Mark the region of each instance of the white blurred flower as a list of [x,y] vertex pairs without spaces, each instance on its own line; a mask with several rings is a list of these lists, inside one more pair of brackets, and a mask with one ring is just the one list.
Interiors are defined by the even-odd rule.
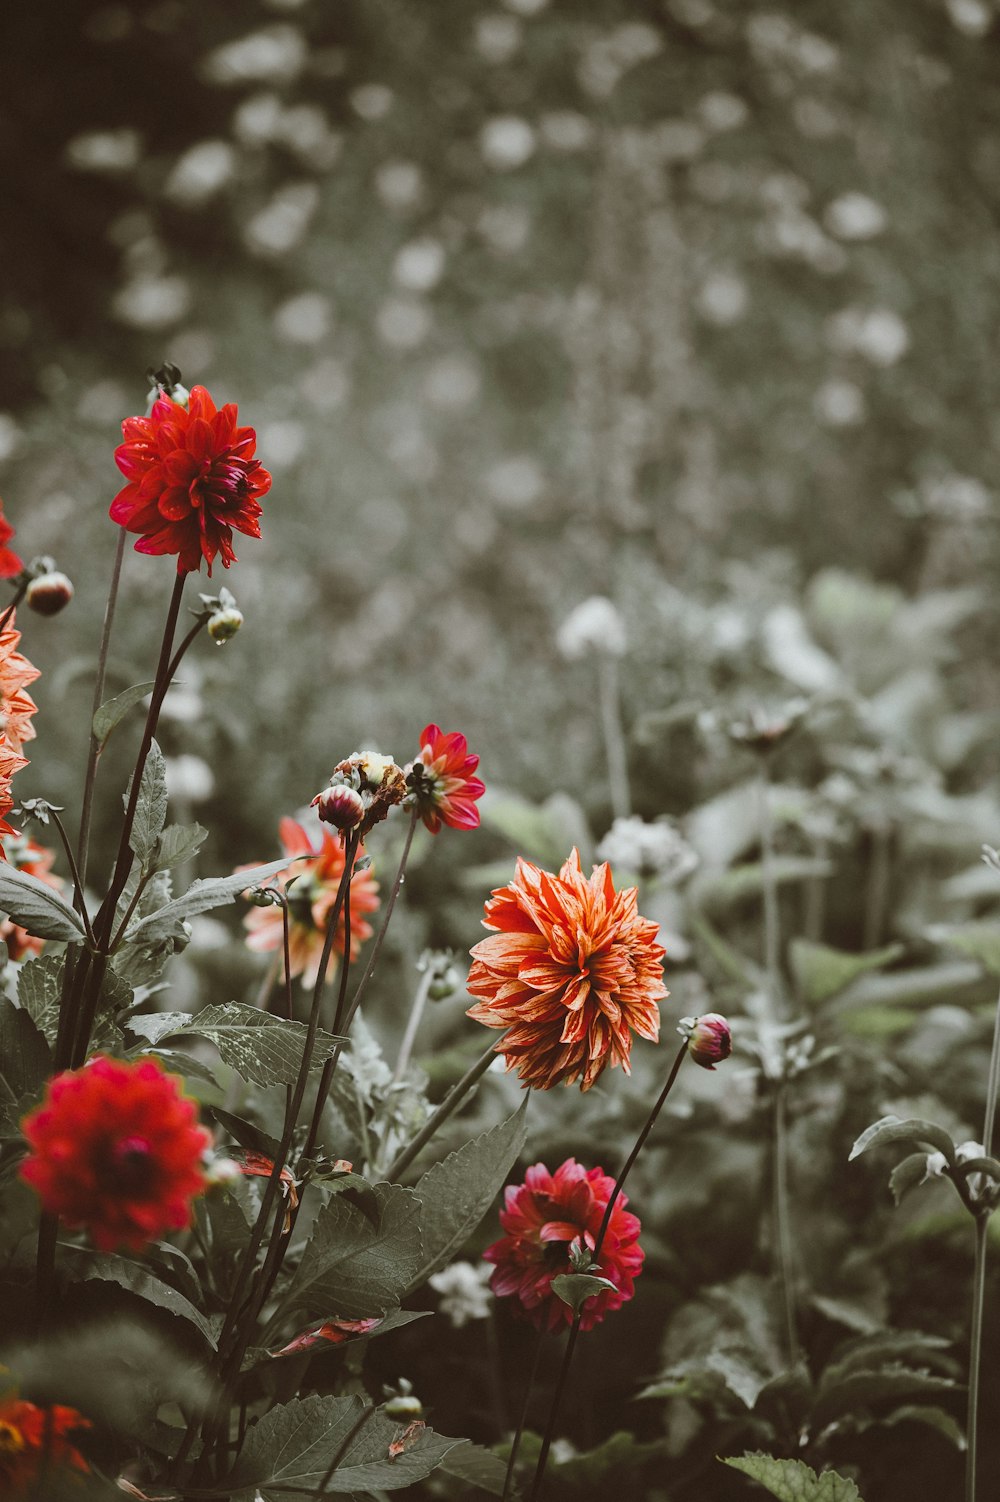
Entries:
[[431,237],[421,237],[402,246],[396,256],[393,267],[393,276],[398,285],[412,292],[428,292],[438,285],[444,272],[446,261],[445,249],[441,242]]
[[371,123],[385,118],[392,108],[395,97],[392,89],[383,84],[372,82],[359,86],[350,93],[350,104],[357,114],[364,120]]
[[304,372],[298,381],[298,388],[305,399],[317,412],[329,414],[343,405],[350,393],[350,380],[346,369],[341,361],[332,356],[320,360]]
[[417,348],[427,337],[432,327],[432,319],[430,311],[424,303],[414,298],[392,297],[383,302],[377,311],[376,325],[379,336],[385,344],[395,349],[406,350]]
[[276,336],[290,343],[306,345],[320,342],[329,332],[332,320],[332,306],[329,298],[318,291],[307,291],[299,294],[283,302],[275,312],[273,321]]
[[[110,379],[90,382],[81,390],[76,409],[77,415],[81,420],[99,426],[114,423],[128,407],[130,396],[127,390],[120,382]],[[4,419],[0,415],[0,430]]]
[[530,212],[526,206],[521,204],[497,204],[484,209],[477,222],[479,232],[492,249],[501,254],[515,254],[525,248],[530,237],[532,224]]
[[291,467],[300,459],[306,447],[306,431],[303,424],[293,419],[278,419],[263,424],[258,427],[258,441],[262,453],[266,453],[269,467],[278,470]]
[[529,455],[517,455],[497,462],[487,472],[485,478],[486,489],[491,498],[500,506],[515,509],[532,506],[539,500],[544,490],[544,477],[542,469],[537,460]]
[[428,400],[439,409],[455,412],[463,410],[474,404],[479,395],[481,387],[481,376],[478,368],[472,360],[459,355],[441,357],[431,365],[425,378],[424,389]]
[[955,1154],[956,1162],[960,1164],[986,1155],[984,1144],[969,1140],[956,1145]]
[[318,171],[329,171],[340,157],[343,147],[343,139],[340,133],[332,130],[325,112],[316,104],[300,104],[282,111],[277,120],[273,138],[279,140],[293,152],[302,162]]
[[112,310],[119,320],[132,326],[144,328],[161,328],[177,321],[185,315],[191,305],[191,287],[185,279],[177,275],[138,277],[126,283],[112,298]]
[[904,355],[909,345],[909,335],[905,324],[899,316],[890,309],[880,308],[869,310],[848,308],[833,316],[827,323],[827,338],[832,348],[844,353],[858,353],[871,363],[884,367],[894,364]]
[[284,112],[279,97],[272,92],[262,92],[251,95],[240,104],[233,115],[233,131],[239,141],[247,145],[262,145],[276,138]]
[[731,163],[715,160],[695,162],[691,169],[689,179],[693,192],[704,201],[713,204],[722,204],[734,198],[740,190],[742,181],[741,174]]
[[826,75],[835,70],[840,61],[840,50],[827,39],[808,32],[803,32],[798,38],[794,48],[795,60],[802,71],[808,74]]
[[492,1296],[488,1286],[492,1268],[486,1263],[475,1265],[467,1261],[457,1261],[429,1277],[429,1285],[441,1295],[440,1310],[456,1328],[460,1328],[470,1321],[489,1317],[492,1305]]
[[175,364],[188,376],[197,377],[208,369],[215,355],[216,349],[216,340],[203,329],[189,328],[171,336],[171,341],[167,354],[170,361]]
[[735,273],[721,271],[712,274],[700,288],[697,298],[698,308],[704,318],[717,326],[724,327],[737,323],[745,316],[749,303],[749,294],[745,281]]
[[297,28],[288,24],[278,24],[260,30],[221,46],[209,53],[202,63],[201,72],[208,82],[226,86],[237,86],[252,81],[282,83],[292,82],[300,75],[306,62],[308,49],[305,38]]
[[497,13],[480,16],[475,25],[475,47],[488,64],[501,65],[509,61],[519,49],[522,37],[522,29],[518,21],[512,17]]
[[832,379],[823,383],[817,390],[813,399],[813,408],[819,420],[830,427],[851,427],[863,422],[866,415],[866,405],[863,393],[857,385],[847,380]]
[[0,462],[5,461],[13,456],[21,444],[23,437],[23,432],[17,422],[9,413],[0,412]]
[[375,185],[377,194],[386,207],[399,211],[408,211],[417,207],[423,196],[423,175],[419,165],[405,160],[394,160],[382,163],[375,175]]
[[164,192],[167,197],[184,206],[194,207],[205,202],[221,190],[232,178],[236,169],[236,153],[229,141],[214,139],[198,143],[187,150],[175,163],[165,183]]
[[289,183],[278,189],[267,204],[249,219],[243,230],[244,240],[250,250],[260,255],[275,256],[284,254],[299,244],[305,235],[319,202],[319,190],[316,184],[309,182]]
[[641,878],[657,877],[669,885],[679,884],[697,868],[699,858],[695,850],[684,838],[675,823],[665,818],[647,822],[636,816],[615,818],[610,830],[599,844],[597,852],[599,860],[608,862],[611,866]]
[[195,724],[203,718],[206,709],[197,682],[175,683],[171,685],[163,701],[161,709],[161,718],[180,724]]
[[978,38],[986,35],[993,25],[995,17],[993,10],[981,0],[945,0],[945,8],[953,25],[965,35]]
[[736,95],[725,91],[711,91],[702,97],[697,106],[697,111],[704,126],[711,131],[718,133],[738,129],[746,123],[749,117],[749,110],[743,99]]
[[542,116],[539,123],[540,134],[544,144],[555,150],[569,152],[583,150],[592,143],[594,136],[594,128],[592,122],[584,114],[571,110],[552,111]]
[[972,477],[955,474],[942,477],[925,483],[921,488],[921,496],[928,513],[944,519],[968,521],[981,519],[991,512],[991,493],[980,481]]
[[490,167],[500,171],[514,170],[525,164],[534,153],[536,145],[536,135],[532,126],[520,116],[507,115],[495,117],[487,122],[480,133],[480,148],[485,161]]
[[612,600],[602,596],[593,596],[576,606],[557,629],[556,644],[562,656],[569,660],[580,660],[597,652],[620,658],[627,651],[627,636],[624,620]]
[[84,171],[113,173],[126,171],[136,166],[140,160],[142,143],[140,134],[135,129],[122,129],[87,132],[73,138],[66,147],[66,157],[71,166]]
[[888,222],[888,217],[883,207],[870,197],[859,192],[848,192],[835,199],[827,208],[824,216],[828,229],[840,239],[853,241],[871,239],[883,232]]
[[186,753],[175,757],[165,757],[164,768],[168,796],[184,802],[199,803],[210,799],[215,789],[215,778],[211,768],[203,759],[195,755]]

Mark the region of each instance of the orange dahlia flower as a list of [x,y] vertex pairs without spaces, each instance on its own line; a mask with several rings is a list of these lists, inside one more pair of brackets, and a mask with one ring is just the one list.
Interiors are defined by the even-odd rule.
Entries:
[[637,915],[637,889],[615,890],[607,863],[595,867],[589,880],[583,876],[576,848],[555,876],[520,858],[511,884],[494,892],[485,907],[484,926],[495,932],[474,946],[467,990],[481,999],[467,1014],[488,1027],[507,1029],[497,1048],[526,1085],[542,1089],[579,1079],[583,1090],[589,1089],[609,1064],[628,1071],[632,1032],[655,1043],[659,1033],[658,1002],[666,996],[662,970],[663,947],[656,942],[658,925]]
[[[323,830],[317,848],[304,828],[288,816],[280,821],[279,830],[282,848],[289,857],[302,857],[272,879],[288,895],[291,976],[302,975],[305,986],[315,985],[325,941],[327,918],[334,904],[344,869],[345,854],[338,835],[332,830]],[[378,885],[369,869],[354,873],[351,880],[351,960],[356,959],[361,943],[372,936],[372,929],[363,916],[378,909]],[[244,919],[247,946],[256,951],[280,951],[283,944],[283,921],[280,907],[253,908]],[[345,928],[343,911],[338,921],[334,942],[334,954],[344,953]]]
[[[50,872],[54,859],[54,852],[40,845],[28,836],[11,833],[0,842],[0,854],[17,869],[37,878],[58,892],[64,885],[61,879]],[[17,925],[9,918],[0,916],[0,939],[6,944],[9,958],[18,961],[39,953],[46,942]]]
[[0,1493],[9,1502],[18,1502],[41,1496],[35,1484],[47,1479],[47,1496],[55,1496],[60,1480],[58,1473],[71,1468],[87,1474],[91,1470],[82,1454],[66,1437],[69,1432],[92,1426],[76,1409],[60,1405],[42,1408],[12,1396],[0,1402]]
[[[27,759],[14,751],[7,741],[6,735],[0,730],[0,835],[16,836],[18,832],[6,821],[6,816],[14,806],[14,800],[11,790],[11,780],[14,774],[28,765]],[[0,845],[0,858],[6,859],[1,843]]]
[[36,732],[30,721],[38,709],[33,700],[24,690],[40,676],[40,670],[16,650],[21,635],[14,627],[15,618],[12,614],[7,626],[0,634],[0,727],[13,751],[20,754],[24,743],[35,738]]
[[195,385],[185,406],[162,394],[147,417],[128,417],[123,423],[124,443],[115,452],[115,462],[128,481],[112,502],[110,516],[129,531],[142,534],[134,549],[149,554],[178,554],[178,573],[198,571],[204,558],[209,577],[217,554],[226,568],[236,560],[232,545],[233,530],[259,538],[260,498],[270,489],[271,476],[254,457],[257,433],[250,427],[237,427],[237,405],[228,403],[219,411],[206,389]]

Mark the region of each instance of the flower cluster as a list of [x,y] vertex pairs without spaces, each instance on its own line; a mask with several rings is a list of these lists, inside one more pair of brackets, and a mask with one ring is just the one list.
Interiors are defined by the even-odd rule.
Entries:
[[480,757],[469,754],[465,736],[458,732],[445,733],[435,724],[429,724],[420,733],[420,755],[406,769],[408,800],[414,803],[425,825],[431,833],[438,833],[443,823],[455,829],[477,828],[481,817],[475,803],[485,792],[484,782],[474,776]]
[[312,801],[320,818],[344,832],[351,828],[362,840],[375,824],[386,819],[391,809],[403,801],[406,789],[404,771],[395,764],[392,758],[373,751],[355,753],[338,763],[333,770],[328,787],[320,792]]
[[[485,1250],[484,1258],[495,1265],[490,1284],[497,1297],[510,1298],[514,1315],[552,1333],[573,1322],[573,1310],[551,1289],[554,1278],[574,1271],[573,1250],[593,1251],[615,1183],[599,1166],[587,1171],[571,1157],[552,1173],[540,1162],[527,1170],[523,1184],[507,1187],[500,1223],[505,1235]],[[638,1217],[626,1211],[627,1197],[617,1197],[597,1259],[602,1277],[613,1283],[583,1303],[580,1328],[587,1331],[634,1296],[634,1279],[640,1274],[645,1256],[637,1241],[641,1228]]]
[[[306,986],[315,984],[324,946],[328,916],[334,904],[344,870],[345,854],[337,835],[331,831],[321,831],[318,848],[300,823],[287,817],[280,821],[279,834],[283,851],[290,857],[290,865],[271,880],[285,895],[288,903],[291,976],[301,975]],[[371,937],[372,930],[364,917],[378,908],[378,885],[369,870],[355,871],[351,879],[351,960],[355,958],[363,941]],[[254,907],[244,920],[249,948],[264,952],[280,951],[283,944],[283,918],[279,907]],[[334,953],[343,955],[345,942],[344,912],[340,913],[334,939]]]
[[663,947],[657,943],[658,925],[638,915],[636,889],[615,890],[608,865],[596,866],[589,880],[583,876],[576,849],[555,876],[520,858],[511,885],[495,891],[485,908],[484,926],[495,932],[474,946],[467,990],[480,999],[467,1014],[489,1027],[507,1029],[497,1048],[526,1085],[544,1089],[579,1079],[583,1090],[589,1089],[608,1065],[629,1069],[632,1032],[655,1043],[659,1035],[659,1001],[666,997],[662,969]]
[[74,1431],[91,1427],[90,1422],[75,1409],[60,1405],[43,1408],[13,1396],[0,1401],[0,1492],[7,1502],[23,1502],[41,1498],[37,1487],[44,1479],[49,1489],[45,1495],[54,1496],[73,1471],[86,1474],[91,1470],[84,1457],[67,1436]]
[[22,1120],[22,1131],[32,1151],[20,1166],[20,1174],[38,1193],[45,1209],[73,1227],[85,1228],[95,1246],[106,1252],[122,1246],[138,1252],[166,1231],[186,1228],[191,1220],[191,1201],[207,1185],[201,1157],[212,1139],[196,1122],[196,1105],[182,1094],[179,1081],[153,1059],[128,1062],[98,1055],[81,1069],[62,1072],[50,1081],[42,1104]]
[[271,476],[255,457],[256,435],[253,428],[237,426],[237,405],[229,403],[218,410],[208,391],[195,385],[186,403],[176,399],[184,393],[179,387],[173,396],[162,393],[147,417],[129,417],[123,423],[124,443],[116,450],[115,463],[128,481],[109,508],[112,519],[133,533],[141,534],[135,551],[156,555],[177,554],[179,574],[198,571],[204,559],[209,576],[217,554],[226,569],[236,560],[232,545],[233,531],[259,538],[260,498],[270,490]]

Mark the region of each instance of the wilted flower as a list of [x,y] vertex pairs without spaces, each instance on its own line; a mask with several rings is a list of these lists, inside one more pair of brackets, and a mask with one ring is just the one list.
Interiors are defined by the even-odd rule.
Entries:
[[[330,787],[347,786],[360,793],[364,808],[363,817],[354,827],[362,840],[375,824],[385,819],[392,808],[402,802],[406,793],[406,779],[402,768],[396,765],[392,758],[375,751],[355,752],[334,767],[330,780]],[[325,795],[325,791],[311,801],[317,806]]]
[[[34,877],[57,891],[62,889],[63,883],[60,878],[51,874],[54,852],[40,845],[26,835],[9,834],[0,843],[4,857],[14,868]],[[39,953],[46,942],[15,923],[8,916],[0,919],[0,939],[6,944],[9,958],[18,961]]]
[[461,1260],[448,1265],[430,1277],[429,1285],[442,1295],[439,1307],[441,1313],[447,1317],[455,1328],[460,1328],[470,1321],[488,1317],[491,1306],[490,1294],[487,1286],[491,1275],[489,1269]]
[[593,595],[572,610],[557,631],[556,642],[559,651],[567,660],[578,660],[600,652],[615,657],[623,656],[627,648],[627,636],[624,622],[617,608],[609,598]]
[[678,1032],[688,1040],[688,1052],[693,1061],[707,1069],[714,1070],[716,1064],[728,1058],[732,1050],[731,1030],[727,1019],[718,1013],[707,1013],[695,1018],[683,1018],[678,1026]]
[[696,869],[700,859],[671,820],[663,818],[649,823],[636,816],[616,818],[598,848],[598,856],[612,866],[642,877],[657,877],[671,885],[679,884]]
[[[334,904],[344,869],[345,853],[337,836],[330,831],[322,831],[319,847],[315,846],[306,830],[292,818],[283,818],[278,826],[282,848],[290,858],[290,866],[272,879],[288,899],[291,976],[302,975],[306,987],[315,983],[324,946],[328,914]],[[377,884],[369,871],[355,871],[351,879],[351,959],[355,958],[363,941],[371,937],[372,929],[363,916],[378,909]],[[248,946],[259,952],[281,951],[283,943],[283,920],[280,908],[271,906],[264,908],[256,907],[244,917]],[[345,924],[342,910],[334,937],[333,954],[344,953]]]
[[662,968],[663,947],[657,943],[658,925],[637,915],[637,889],[615,890],[607,863],[596,867],[589,881],[583,875],[576,849],[555,876],[519,858],[512,884],[495,891],[485,907],[484,926],[496,931],[473,947],[468,991],[481,999],[467,1014],[487,1026],[508,1029],[496,1048],[527,1085],[544,1089],[580,1078],[583,1091],[590,1088],[608,1064],[629,1070],[632,1031],[655,1043],[659,1032],[658,1002],[666,996]]
[[410,799],[414,802],[426,827],[433,833],[439,832],[442,822],[455,829],[472,829],[480,824],[479,810],[473,805],[486,792],[484,783],[474,775],[480,758],[468,753],[466,737],[458,732],[443,733],[436,724],[429,724],[422,731],[420,737],[421,750],[417,759],[406,768],[406,776]]
[[221,554],[224,568],[236,560],[232,545],[233,530],[259,538],[260,499],[270,488],[271,476],[254,457],[257,437],[253,428],[237,426],[237,406],[229,403],[219,410],[205,388],[194,386],[186,406],[164,393],[155,401],[149,417],[129,417],[123,423],[124,444],[116,450],[115,461],[128,482],[112,502],[110,517],[131,532],[141,534],[135,550],[150,554],[178,554],[178,573],[198,571],[204,558],[209,576],[215,556]]
[[[524,1184],[505,1189],[505,1205],[499,1217],[505,1236],[485,1250],[484,1258],[495,1265],[490,1287],[498,1297],[511,1297],[514,1315],[552,1333],[573,1322],[573,1310],[551,1289],[553,1278],[574,1271],[573,1248],[593,1250],[615,1182],[598,1167],[588,1171],[572,1158],[562,1163],[553,1176],[542,1163],[527,1169]],[[640,1274],[645,1254],[637,1243],[641,1227],[637,1216],[626,1211],[627,1197],[618,1195],[599,1254],[600,1275],[615,1285],[614,1289],[604,1289],[583,1303],[580,1328],[587,1331],[634,1296],[634,1279]]]
[[21,559],[7,544],[15,534],[15,530],[4,515],[2,501],[0,501],[0,578],[13,578],[22,572],[24,565]]
[[275,1358],[299,1353],[327,1346],[336,1346],[370,1333],[382,1323],[382,1318],[375,1317],[360,1319],[330,1319],[316,1328],[304,1332],[278,1350],[270,1353]]
[[59,1405],[43,1408],[13,1396],[0,1401],[0,1491],[7,1502],[30,1502],[41,1497],[36,1485],[44,1479],[48,1484],[47,1496],[55,1496],[55,1488],[69,1480],[58,1473],[70,1469],[86,1474],[91,1469],[83,1456],[67,1436],[70,1432],[91,1427],[90,1421],[73,1408]]
[[169,1230],[182,1229],[191,1223],[191,1200],[206,1187],[202,1156],[212,1139],[196,1122],[197,1108],[181,1091],[181,1082],[150,1057],[131,1063],[98,1055],[81,1069],[64,1071],[50,1081],[42,1104],[23,1119],[22,1129],[32,1151],[19,1168],[20,1176],[37,1190],[45,1210],[62,1218],[71,1226],[85,1228],[95,1246],[107,1252],[121,1246],[137,1252]]

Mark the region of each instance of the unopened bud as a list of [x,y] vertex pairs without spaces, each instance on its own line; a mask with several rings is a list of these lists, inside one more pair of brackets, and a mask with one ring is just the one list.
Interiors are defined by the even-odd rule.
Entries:
[[677,1031],[688,1038],[688,1052],[694,1061],[706,1069],[714,1070],[716,1064],[729,1057],[732,1050],[731,1030],[727,1020],[719,1014],[709,1013],[696,1018],[682,1018]]
[[207,624],[208,634],[218,645],[222,645],[238,632],[244,621],[243,613],[233,605],[216,611],[210,618]]
[[26,601],[30,608],[45,616],[54,616],[62,610],[73,597],[74,587],[67,575],[58,571],[49,571],[35,578],[29,583],[26,593]]
[[360,823],[365,813],[365,803],[359,791],[345,784],[336,784],[328,787],[319,793],[312,801],[312,806],[316,807],[319,818],[340,830],[352,829]]

